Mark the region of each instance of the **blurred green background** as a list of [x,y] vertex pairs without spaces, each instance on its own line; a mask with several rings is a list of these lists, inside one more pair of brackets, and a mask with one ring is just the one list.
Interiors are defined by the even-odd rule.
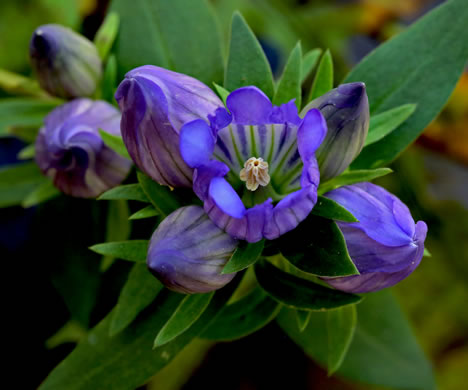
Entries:
[[[466,390],[466,371],[468,367],[468,220],[468,70],[463,76],[445,109],[417,141],[392,164],[395,173],[377,182],[398,195],[410,208],[416,221],[423,218],[429,225],[427,245],[433,257],[424,258],[417,271],[394,289],[413,326],[418,340],[434,365],[439,388],[443,390]],[[413,21],[443,1],[421,0],[211,0],[226,40],[232,12],[237,9],[241,11],[261,41],[276,74],[280,72],[288,54],[299,38],[305,51],[318,47],[331,50],[335,63],[336,81],[341,80],[350,68],[372,49],[405,28]],[[198,345],[205,357],[188,351],[160,374],[148,385],[149,389],[178,389],[188,379],[181,372],[195,372],[183,389],[261,389],[282,384],[294,389],[368,389],[373,387],[348,383],[332,378],[308,359],[272,325],[258,334],[237,342],[213,347],[204,341]],[[71,27],[92,38],[104,16],[109,1],[85,0],[1,0],[0,5],[0,68],[31,76],[28,60],[28,45],[31,34],[37,26],[47,23],[60,23]],[[41,295],[52,313],[58,307],[58,319],[46,316],[34,319],[36,329],[27,336],[34,339],[28,344],[32,351],[20,350],[24,362],[43,360],[31,369],[31,388],[36,387],[58,361],[73,347],[73,343],[51,349],[61,342],[60,336],[45,343],[68,319],[55,283],[47,286],[52,290]],[[217,375],[222,378],[222,362],[237,360],[245,360],[246,368],[222,388],[209,383]],[[67,331],[65,341],[79,338],[84,330],[79,327]],[[257,359],[267,362],[261,366],[249,367]],[[276,337],[277,346],[271,347],[271,337]],[[27,306],[20,309],[27,312]]]

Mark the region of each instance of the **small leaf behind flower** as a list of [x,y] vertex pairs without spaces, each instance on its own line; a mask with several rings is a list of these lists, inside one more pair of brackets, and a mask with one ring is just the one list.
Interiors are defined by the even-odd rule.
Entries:
[[104,255],[108,255],[117,258],[130,261],[145,263],[146,261],[147,254],[149,242],[148,240],[128,240],[130,241],[111,242],[93,245],[89,249],[99,254]]
[[318,48],[310,51],[305,54],[302,59],[301,76],[301,83],[303,83],[313,70],[315,67],[321,54],[322,54],[322,49]]
[[356,183],[370,181],[379,177],[381,177],[393,172],[390,168],[379,168],[375,169],[371,169],[353,170],[345,172],[339,176],[332,179],[320,185],[318,192],[321,195],[336,188],[346,185],[354,184]]
[[149,205],[136,212],[129,217],[129,220],[132,220],[143,219],[158,216],[159,214],[157,210],[151,205]]
[[322,57],[319,64],[309,95],[307,103],[318,97],[323,95],[329,91],[333,88],[333,81],[334,77],[333,70],[333,62],[331,54],[329,50],[327,50]]
[[339,204],[331,199],[322,196],[318,196],[318,200],[311,213],[314,215],[320,216],[329,219],[341,221],[346,222],[358,222],[358,220],[347,210]]
[[226,100],[228,96],[230,93],[228,90],[221,86],[216,83],[213,83],[217,93],[222,100],[225,106],[226,104]]
[[300,43],[299,41],[292,51],[286,64],[283,73],[279,82],[277,88],[273,101],[273,105],[280,105],[288,102],[293,99],[295,99],[295,103],[299,111],[301,107],[301,96],[302,92],[301,85],[301,77],[302,51]]
[[234,252],[230,259],[223,269],[221,274],[227,274],[237,272],[248,267],[256,262],[259,258],[263,250],[265,243],[264,239],[256,243],[249,243],[245,241],[240,241],[238,246]]
[[361,297],[354,294],[350,294],[329,288],[323,286],[287,273],[277,268],[267,261],[260,261],[255,266],[255,273],[260,287],[266,291],[271,297],[287,306],[304,310],[322,310],[335,308],[359,302]]
[[104,142],[107,146],[113,150],[118,154],[123,157],[130,159],[130,157],[123,141],[122,138],[108,133],[103,130],[99,129],[99,133],[101,136]]
[[130,184],[118,186],[111,189],[103,193],[97,200],[133,200],[150,203],[148,198],[139,184],[135,183],[136,184]]
[[60,195],[60,191],[55,187],[52,181],[47,180],[34,189],[31,193],[27,195],[21,203],[22,207],[26,208],[34,206],[44,202],[53,198]]
[[102,24],[98,30],[94,39],[94,43],[98,51],[99,56],[102,60],[106,59],[111,49],[117,35],[119,27],[120,20],[119,15],[115,12],[111,12],[107,14],[107,15]]

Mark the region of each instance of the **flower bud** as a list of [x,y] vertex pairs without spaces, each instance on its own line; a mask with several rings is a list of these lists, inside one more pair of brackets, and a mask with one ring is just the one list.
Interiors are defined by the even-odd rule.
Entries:
[[362,149],[368,132],[369,124],[369,108],[367,95],[365,89],[365,84],[360,82],[343,84],[336,88],[310,102],[303,110],[301,114],[304,114],[312,108],[318,108],[321,112],[327,121],[328,131],[325,139],[317,151],[316,155],[319,165],[321,182],[328,180],[342,173],[358,155]]
[[177,210],[164,219],[153,234],[148,251],[147,262],[149,270],[168,288],[174,291],[184,293],[204,293],[221,288],[233,279],[236,273],[228,274],[220,274],[237,246],[237,241],[225,233],[212,222],[200,206],[187,206]]
[[53,24],[49,24],[38,27],[33,34],[30,44],[30,57],[32,66],[36,73],[41,87],[53,95],[64,98],[89,97],[95,92],[102,73],[102,64],[96,48],[92,42],[68,28]]
[[179,132],[184,123],[197,119],[202,119],[208,121],[208,117],[214,116],[217,109],[225,107],[221,101],[210,88],[194,78],[154,66],[147,65],[135,69],[129,72],[118,88],[115,97],[118,102],[122,112],[122,121],[121,126],[123,139],[131,157],[137,166],[144,172],[160,184],[175,187],[190,187],[192,183],[192,169],[184,161],[180,155],[179,148]]
[[92,198],[121,183],[127,175],[131,167],[131,161],[122,157],[105,145],[99,133],[99,129],[114,135],[120,135],[120,114],[118,110],[106,102],[82,98],[73,100],[54,109],[45,119],[45,125],[41,129],[36,140],[36,161],[43,173],[53,179],[55,186],[65,193],[74,197]]
[[360,293],[377,291],[394,285],[412,273],[419,264],[423,256],[427,225],[422,221],[415,223],[408,208],[398,198],[379,186],[369,183],[361,183],[342,187],[327,193],[325,196],[337,202],[351,212],[360,221],[352,223],[337,222],[345,238],[349,254],[361,275],[333,278],[323,278],[327,283],[340,290],[348,292]]

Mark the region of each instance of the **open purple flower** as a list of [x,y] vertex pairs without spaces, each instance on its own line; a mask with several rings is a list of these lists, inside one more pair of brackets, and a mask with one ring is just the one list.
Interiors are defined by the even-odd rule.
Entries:
[[423,220],[415,223],[408,208],[395,196],[378,186],[370,183],[360,183],[339,188],[329,192],[325,196],[337,202],[351,212],[360,221],[352,223],[337,222],[345,238],[347,247],[351,258],[359,271],[361,275],[333,278],[323,278],[327,283],[340,290],[357,293],[376,291],[394,285],[412,273],[419,264],[423,256],[427,227]]
[[215,95],[213,91],[201,82],[189,76],[171,71],[156,66],[147,65],[135,69],[127,73],[125,78],[120,85],[115,95],[122,112],[122,118],[121,127],[123,140],[133,161],[144,172],[160,184],[175,187],[192,187],[192,170],[181,157],[179,151],[179,129],[187,122],[201,118],[207,120],[209,116],[215,115],[217,109],[224,107],[220,99]]
[[214,223],[233,237],[255,243],[264,238],[272,240],[293,229],[306,218],[316,203],[319,174],[315,153],[325,136],[327,130],[325,121],[319,110],[311,109],[301,121],[293,101],[279,106],[273,106],[267,96],[256,87],[244,87],[234,91],[228,96],[226,104],[230,114],[223,110],[218,110],[216,117],[210,117],[210,125],[204,120],[193,120],[182,127],[180,137],[180,150],[182,157],[189,167],[194,168],[193,188],[198,197],[204,202],[204,209]]
[[83,98],[73,100],[54,109],[45,119],[45,125],[41,129],[35,143],[36,155],[36,161],[43,173],[53,179],[55,186],[65,193],[77,197],[92,198],[121,183],[127,175],[131,167],[131,162],[121,156],[105,145],[98,131],[100,129],[114,135],[120,135],[120,112],[111,105],[103,101],[94,101]]

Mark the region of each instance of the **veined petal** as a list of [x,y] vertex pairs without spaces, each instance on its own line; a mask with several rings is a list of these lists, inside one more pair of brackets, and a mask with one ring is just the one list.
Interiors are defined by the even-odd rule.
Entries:
[[244,216],[246,209],[242,201],[239,196],[233,188],[225,179],[220,177],[216,177],[211,180],[209,188],[209,196],[220,209],[227,214],[235,218],[241,218]]
[[214,144],[215,140],[211,129],[204,120],[198,119],[186,124],[181,128],[180,137],[180,150],[182,157],[189,167],[195,168],[205,164],[209,161],[214,149]]
[[226,105],[233,116],[234,122],[241,125],[256,125],[268,123],[273,109],[273,105],[267,96],[259,89],[253,86],[240,88],[230,93],[226,101]]
[[308,111],[299,127],[297,135],[297,140],[299,152],[303,160],[307,160],[314,155],[315,151],[318,149],[325,137],[327,132],[327,127],[325,119],[318,109],[312,109]]

